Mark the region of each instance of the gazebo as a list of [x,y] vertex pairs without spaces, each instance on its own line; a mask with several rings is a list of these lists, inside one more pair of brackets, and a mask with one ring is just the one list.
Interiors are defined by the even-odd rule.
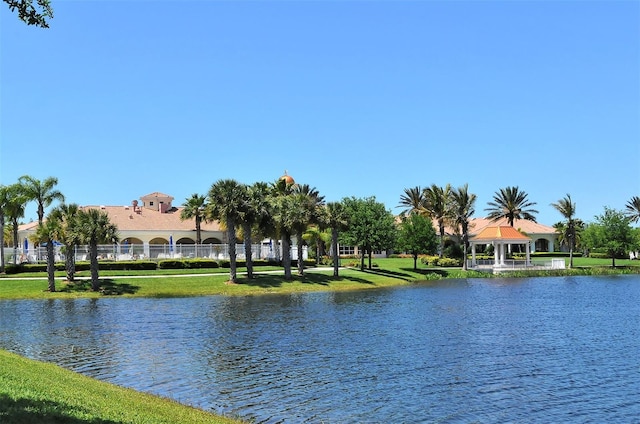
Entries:
[[477,267],[476,254],[476,245],[483,245],[492,244],[494,248],[494,258],[493,269],[498,269],[506,267],[505,260],[506,256],[507,246],[514,245],[520,245],[524,244],[526,247],[526,259],[524,265],[526,267],[531,265],[530,258],[530,247],[531,239],[514,228],[510,226],[488,226],[479,233],[470,239],[470,243],[472,248],[472,267]]

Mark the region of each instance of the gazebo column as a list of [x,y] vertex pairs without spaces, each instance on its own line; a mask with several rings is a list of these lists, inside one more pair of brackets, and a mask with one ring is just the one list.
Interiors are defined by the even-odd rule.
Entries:
[[526,264],[527,266],[531,266],[530,254],[531,248],[531,242],[528,242],[524,245],[526,245]]
[[[500,266],[505,266],[505,258],[507,249],[507,245],[503,243],[501,243],[500,260]],[[510,249],[510,244],[509,247]]]
[[494,247],[494,267],[500,266],[499,265],[499,260],[500,252],[499,254],[500,248],[500,243],[494,240],[492,243]]

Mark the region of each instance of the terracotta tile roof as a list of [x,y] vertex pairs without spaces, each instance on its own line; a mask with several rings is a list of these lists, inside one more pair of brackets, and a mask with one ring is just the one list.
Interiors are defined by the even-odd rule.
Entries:
[[[515,220],[513,228],[527,234],[552,234],[556,233],[556,228],[526,220]],[[471,236],[481,233],[484,228],[491,227],[495,227],[510,226],[505,218],[496,221],[492,221],[486,218],[472,218],[469,223],[469,232]],[[447,226],[445,228],[445,233],[449,235],[455,234],[456,232],[453,227]],[[438,233],[438,223],[434,219],[433,224]]]
[[471,238],[473,242],[474,241],[484,241],[503,240],[516,241],[520,240],[524,241],[528,241],[531,239],[510,226],[489,226],[484,228],[481,232]]
[[[184,221],[180,220],[180,213],[183,208],[173,208],[165,213],[158,211],[138,207],[134,212],[133,206],[84,206],[83,209],[99,209],[108,213],[111,222],[116,225],[119,231],[138,231],[142,230],[165,231],[178,231],[182,230],[187,231],[195,230],[195,219],[187,220]],[[218,221],[212,222],[203,222],[201,224],[201,231],[221,231]]]
[[160,192],[154,192],[141,197],[141,199],[146,198],[153,197],[153,198],[157,197],[164,198],[169,198],[173,199],[175,198],[171,196]]

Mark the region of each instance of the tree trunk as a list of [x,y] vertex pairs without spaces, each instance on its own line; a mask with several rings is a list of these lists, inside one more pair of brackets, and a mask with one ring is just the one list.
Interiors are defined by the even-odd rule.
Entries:
[[5,265],[4,244],[4,230],[5,224],[4,215],[1,215],[1,211],[0,214],[0,273],[4,273],[5,271]]
[[368,269],[371,270],[372,268],[372,250],[370,247],[368,250]]
[[302,235],[301,233],[297,235],[297,263],[298,273],[299,277],[304,275],[304,270],[303,249],[303,242]]
[[287,281],[292,279],[291,266],[291,259],[289,239],[289,235],[287,232],[283,232],[282,237],[282,261],[284,269],[284,277]]
[[90,263],[91,285],[93,291],[99,291],[100,287],[99,280],[99,271],[97,255],[97,242],[91,242],[89,245]]
[[253,279],[253,268],[252,259],[251,236],[251,225],[247,223],[243,223],[244,243],[245,257],[247,273],[247,279]]
[[65,247],[65,262],[66,278],[68,282],[73,282],[75,278],[75,246],[70,245]]
[[52,240],[48,240],[46,249],[47,253],[47,260],[48,292],[56,292],[55,281],[55,257],[53,241]]
[[415,272],[417,269],[417,261],[418,255],[419,254],[415,253],[413,255],[414,264],[414,268],[413,268]]
[[228,231],[227,230],[228,238],[228,249],[230,264],[230,277],[229,281],[233,283],[237,283],[237,274],[236,251],[236,243],[235,224],[232,220],[230,223],[228,219],[227,223]]
[[332,229],[332,245],[331,249],[333,254],[333,270],[334,268],[333,274],[334,278],[339,276],[339,261],[338,242],[338,238],[339,234],[336,228]]

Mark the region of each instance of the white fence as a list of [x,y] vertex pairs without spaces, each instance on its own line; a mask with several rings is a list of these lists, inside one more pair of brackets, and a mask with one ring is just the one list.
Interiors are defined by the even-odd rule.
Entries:
[[528,261],[524,260],[506,260],[502,263],[496,265],[494,259],[476,259],[474,267],[471,259],[468,259],[467,263],[469,269],[506,271],[513,270],[534,270],[565,269],[565,258],[550,258],[545,260],[540,259]]
[[[218,260],[229,260],[228,244],[178,244],[174,245],[138,244],[115,244],[113,245],[98,245],[98,259],[115,261],[181,259],[196,258],[204,258]],[[40,263],[47,261],[46,247],[29,247],[28,249],[18,248],[4,248],[5,264]],[[271,244],[253,244],[251,247],[253,259],[277,260],[276,253]],[[76,261],[89,261],[89,246],[76,246],[74,254]],[[54,246],[55,262],[65,261],[65,255],[62,250],[61,246]],[[245,260],[245,251],[244,244],[236,244],[236,259]],[[293,245],[291,249],[291,260],[297,260],[297,246]],[[307,246],[303,246],[303,260],[308,258]]]

